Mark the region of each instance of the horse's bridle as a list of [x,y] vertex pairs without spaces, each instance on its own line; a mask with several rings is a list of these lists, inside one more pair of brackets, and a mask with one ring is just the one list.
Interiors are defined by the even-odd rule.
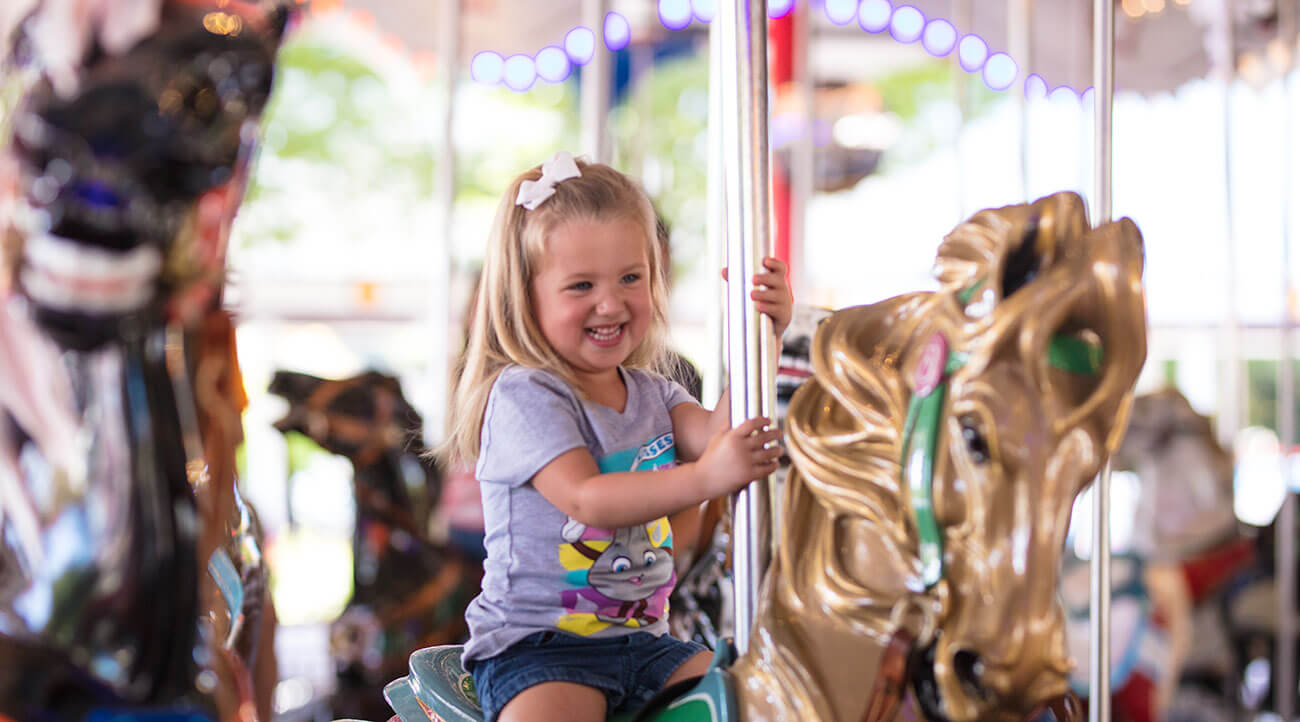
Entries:
[[385,390],[381,393],[371,394],[376,408],[373,421],[364,421],[342,414],[331,411],[328,406],[341,394],[358,386],[359,382],[355,380],[325,380],[303,401],[304,419],[312,435],[322,439],[331,438],[356,446],[357,450],[351,459],[356,466],[363,467],[373,463],[389,449],[399,446],[405,435],[405,430],[397,423],[395,395]]
[[[967,363],[969,354],[952,350],[943,332],[934,332],[926,342],[914,373],[913,386],[903,430],[901,469],[901,483],[908,490],[918,537],[918,551],[921,561],[921,581],[926,591],[943,578],[942,534],[934,514],[932,493],[934,465],[948,380]],[[1096,375],[1101,368],[1103,355],[1101,346],[1078,338],[1058,335],[1053,338],[1048,347],[1048,361],[1051,366],[1076,374]],[[982,282],[957,295],[964,305]]]
[[[908,491],[918,538],[922,588],[912,591],[924,593],[944,577],[942,531],[935,516],[933,502],[933,474],[948,383],[952,375],[967,364],[970,354],[952,350],[943,332],[934,332],[926,342],[914,372],[913,389],[904,423],[900,469],[901,483]],[[882,722],[893,719],[905,693],[918,639],[932,635],[923,631],[920,637],[905,625],[898,623],[885,648],[862,722]],[[1096,375],[1102,366],[1103,352],[1099,345],[1074,337],[1059,335],[1053,338],[1048,347],[1048,362],[1053,367],[1077,374]],[[983,284],[982,280],[958,294],[957,298],[965,307]],[[1051,708],[1068,708],[1071,703],[1067,697],[1050,703]]]

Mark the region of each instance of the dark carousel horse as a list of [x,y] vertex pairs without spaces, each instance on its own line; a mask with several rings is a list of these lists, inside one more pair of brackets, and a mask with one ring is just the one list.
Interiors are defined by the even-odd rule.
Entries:
[[[276,672],[271,646],[276,618],[269,603],[257,518],[237,490],[234,459],[244,401],[230,320],[219,308],[228,228],[242,194],[258,117],[270,93],[274,58],[294,3],[205,0],[169,0],[155,4],[157,20],[123,49],[102,44],[123,22],[140,22],[143,2],[116,3],[113,17],[89,17],[98,9],[40,6],[18,28],[8,62],[28,79],[0,165],[0,187],[18,196],[12,218],[0,217],[0,516],[0,719],[48,721],[120,719],[268,720]],[[49,50],[89,27],[87,49],[80,63]],[[75,77],[51,78],[55,67],[72,67]]]
[[353,540],[353,596],[331,630],[331,653],[336,665],[338,689],[333,700],[334,713],[372,719],[388,716],[380,690],[385,682],[404,673],[409,653],[422,647],[459,641],[465,634],[463,609],[480,588],[481,564],[430,538],[429,522],[440,492],[440,474],[434,465],[422,457],[421,418],[404,397],[397,379],[374,371],[341,380],[328,380],[297,372],[277,371],[268,390],[290,402],[289,412],[274,425],[280,432],[301,432],[327,451],[349,458],[353,466],[356,519]]

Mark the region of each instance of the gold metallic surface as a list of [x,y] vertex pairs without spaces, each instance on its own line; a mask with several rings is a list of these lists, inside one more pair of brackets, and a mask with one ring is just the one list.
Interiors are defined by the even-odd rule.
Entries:
[[[883,648],[901,623],[920,635],[917,650],[934,645],[931,669],[943,715],[952,721],[1018,719],[1068,691],[1062,608],[1057,597],[1057,576],[1073,500],[1092,480],[1123,434],[1135,382],[1146,355],[1142,238],[1128,219],[1090,231],[1082,199],[1062,192],[1032,204],[982,211],[945,237],[934,269],[942,288],[839,311],[820,326],[811,349],[815,377],[798,390],[790,404],[787,445],[795,466],[785,485],[783,526],[765,585],[749,653],[735,664],[743,720],[858,721],[867,707]],[[914,509],[900,478],[902,431],[920,351],[935,332],[943,333],[952,352],[970,355],[949,380],[935,462],[932,505],[944,539],[944,577],[927,591],[919,577]],[[1101,344],[1104,361],[1097,376],[1072,373],[1048,364],[1048,346],[1059,336]],[[987,459],[969,449],[962,430],[984,439]],[[982,280],[984,284],[964,302],[958,296]]]

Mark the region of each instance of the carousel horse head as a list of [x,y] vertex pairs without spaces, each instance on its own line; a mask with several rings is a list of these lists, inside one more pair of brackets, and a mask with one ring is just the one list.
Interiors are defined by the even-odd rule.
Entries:
[[24,670],[22,675],[0,675],[0,714],[22,719],[84,719],[126,707],[156,710],[188,705],[230,719],[248,703],[268,716],[275,672],[264,651],[273,625],[255,514],[240,498],[234,480],[243,391],[233,350],[234,330],[220,303],[227,237],[241,195],[260,115],[269,96],[275,54],[296,3],[292,0],[121,0],[110,3],[19,0],[0,13],[5,80],[18,85],[18,100],[0,120],[0,434],[0,524],[7,530],[0,540],[0,670]]
[[349,458],[354,468],[353,488],[356,502],[356,527],[353,539],[354,593],[342,615],[331,626],[331,653],[339,679],[332,701],[336,713],[373,719],[385,713],[376,689],[404,669],[408,654],[422,646],[456,641],[464,632],[462,609],[477,589],[478,568],[430,539],[429,521],[441,487],[438,469],[422,457],[421,417],[405,398],[397,378],[373,371],[338,380],[323,379],[309,374],[282,370],[275,372],[268,391],[289,401],[288,412],[273,425],[283,433],[301,433],[329,452]]
[[422,451],[422,418],[404,396],[398,378],[375,371],[368,371],[352,377],[336,380],[326,379],[300,372],[277,370],[268,388],[269,392],[289,401],[289,410],[273,426],[282,433],[293,431],[304,434],[327,451],[350,458],[356,466],[365,466],[385,452],[414,453]]
[[1145,312],[1142,285],[1143,247],[1137,228],[1127,219],[1090,230],[1081,198],[1065,192],[1029,204],[979,212],[948,235],[939,250],[936,272],[941,289],[840,311],[821,324],[811,348],[814,374],[790,402],[787,445],[795,466],[786,482],[783,529],[766,583],[750,653],[738,663],[750,719],[800,718],[835,720],[892,719],[900,703],[916,704],[928,719],[967,720],[1020,719],[1068,693],[1063,611],[1057,597],[1057,578],[1073,501],[1095,476],[1122,436],[1134,382],[1145,358]]
[[1233,503],[1234,458],[1232,454],[1219,443],[1210,419],[1196,411],[1185,397],[1173,387],[1136,397],[1128,430],[1115,456],[1114,468],[1136,472],[1139,478],[1138,503],[1134,524],[1133,549],[1140,557],[1162,561],[1182,561],[1238,533]]
[[347,378],[335,380],[287,370],[277,370],[267,390],[289,402],[288,412],[273,424],[281,433],[301,432],[326,451],[346,457],[353,464],[358,516],[381,519],[424,540],[428,534],[428,521],[440,493],[440,475],[434,465],[423,457],[422,418],[402,393],[399,379],[373,370]]
[[[158,314],[192,327],[216,304],[224,278],[225,249],[230,223],[241,200],[258,120],[270,94],[274,59],[293,4],[292,0],[157,0],[155,26],[119,53],[108,52],[115,26],[139,25],[149,3],[133,0],[104,18],[59,17],[59,12],[38,10],[16,30],[10,63],[31,68],[33,80],[14,113],[10,149],[17,172],[18,199],[8,238],[11,270],[39,326],[64,348],[92,349]],[[79,50],[83,60],[72,69],[56,62]],[[69,14],[93,16],[101,11],[84,8]],[[96,30],[78,26],[97,20],[104,26]],[[59,20],[69,20],[74,27],[57,28]]]

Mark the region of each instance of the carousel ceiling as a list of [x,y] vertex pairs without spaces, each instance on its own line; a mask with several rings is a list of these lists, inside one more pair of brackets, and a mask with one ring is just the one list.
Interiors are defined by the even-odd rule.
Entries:
[[[1029,78],[1028,90],[1051,90],[1065,85],[1077,91],[1091,85],[1091,3],[1084,0],[906,0],[823,0],[815,5],[817,35],[841,43],[856,37],[894,40],[898,44],[923,47],[934,55],[958,54],[968,72],[985,72],[985,60],[995,72],[990,84],[997,89],[1019,87]],[[1295,44],[1295,19],[1300,0],[1116,0],[1116,87],[1146,93],[1169,91],[1194,78],[1206,77],[1222,66],[1231,46],[1235,69],[1249,81],[1263,82],[1289,63]],[[11,38],[14,26],[35,9],[33,35],[56,80],[68,77],[92,37],[111,52],[127,47],[152,28],[163,0],[6,0],[0,4],[0,37]],[[461,53],[463,63],[480,51],[491,50],[503,56],[535,54],[547,45],[561,45],[568,31],[582,24],[584,0],[461,0]],[[450,0],[312,0],[312,8],[343,7],[368,20],[413,52],[435,51],[439,26],[451,6]],[[689,9],[685,23],[711,14],[712,0],[612,0],[610,8],[625,18],[632,42],[645,42],[668,32],[670,8]],[[1026,40],[1011,48],[1011,27],[1026,28]],[[768,3],[771,11],[788,6],[791,0]]]

